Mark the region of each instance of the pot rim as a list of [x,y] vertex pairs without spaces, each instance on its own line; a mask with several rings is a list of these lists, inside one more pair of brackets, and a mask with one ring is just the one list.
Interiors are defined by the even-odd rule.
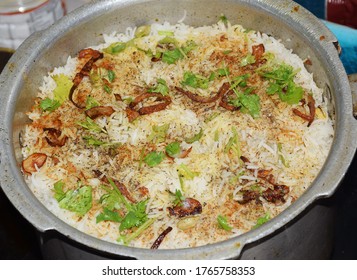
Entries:
[[[81,244],[105,253],[143,259],[194,259],[214,259],[235,258],[239,256],[244,246],[270,235],[300,214],[311,204],[318,199],[332,195],[345,174],[353,158],[356,148],[357,124],[352,112],[351,92],[346,74],[333,43],[337,41],[328,28],[309,12],[294,2],[286,0],[262,0],[254,1],[244,0],[240,1],[226,0],[232,2],[239,2],[257,9],[262,9],[271,16],[279,19],[282,23],[303,34],[314,46],[335,88],[339,90],[338,102],[336,102],[336,118],[335,135],[331,150],[322,169],[312,184],[301,197],[279,215],[258,228],[225,241],[193,248],[156,250],[153,255],[152,250],[124,246],[101,240],[86,234],[74,228],[58,218],[43,206],[26,185],[15,159],[12,137],[12,122],[14,115],[13,107],[16,103],[16,97],[23,83],[22,76],[41,52],[53,43],[73,25],[85,23],[91,18],[95,18],[106,11],[144,2],[151,2],[157,0],[134,0],[130,1],[96,0],[72,12],[44,31],[34,34],[24,42],[10,60],[0,77],[0,91],[10,93],[0,95],[0,141],[1,163],[0,177],[1,187],[10,200],[23,216],[41,232],[54,231],[58,232]],[[296,13],[291,11],[299,7]],[[23,188],[15,188],[16,184]]]

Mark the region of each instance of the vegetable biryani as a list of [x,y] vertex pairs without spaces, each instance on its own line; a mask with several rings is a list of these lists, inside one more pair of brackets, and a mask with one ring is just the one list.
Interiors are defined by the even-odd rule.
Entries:
[[35,195],[54,214],[72,226],[88,234],[107,241],[137,247],[156,249],[193,247],[225,240],[256,228],[276,216],[297,199],[309,186],[317,175],[327,156],[333,137],[333,128],[322,93],[304,66],[308,59],[303,60],[284,47],[281,42],[268,35],[231,24],[223,16],[218,23],[211,26],[193,27],[180,23],[173,25],[167,23],[128,29],[123,33],[104,35],[104,44],[82,49],[75,58],[69,57],[65,66],[56,68],[45,77],[34,106],[28,114],[31,120],[22,136],[23,156],[22,169],[27,182]]

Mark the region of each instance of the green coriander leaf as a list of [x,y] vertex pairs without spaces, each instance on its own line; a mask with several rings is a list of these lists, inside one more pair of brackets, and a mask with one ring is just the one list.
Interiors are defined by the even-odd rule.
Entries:
[[241,160],[240,158],[242,154],[241,149],[241,144],[239,140],[238,133],[235,127],[232,128],[233,135],[229,140],[225,147],[224,152],[227,153],[231,151],[237,158],[240,162]]
[[158,79],[157,80],[157,85],[155,87],[148,89],[148,92],[160,93],[164,96],[167,96],[169,91],[169,89],[167,85],[166,81],[160,78]]
[[292,81],[289,81],[285,91],[284,88],[282,91],[278,92],[279,96],[282,101],[287,103],[291,105],[299,103],[303,96],[304,91],[303,88],[297,85]]
[[170,36],[166,36],[166,37],[160,40],[159,43],[162,44],[171,44],[177,47],[179,47],[179,45],[178,41],[174,38]]
[[42,99],[40,103],[40,107],[43,111],[47,111],[52,112],[56,110],[56,109],[60,107],[61,103],[59,101],[51,99],[47,97],[48,98]]
[[147,221],[147,217],[146,210],[147,200],[145,200],[132,205],[130,210],[126,215],[122,221],[120,225],[119,230],[122,231],[126,229],[130,229],[133,227],[138,227]]
[[87,119],[83,122],[77,122],[77,124],[90,131],[95,133],[99,133],[101,132],[108,133],[96,123],[95,122],[95,121],[88,117],[85,118]]
[[241,60],[240,66],[244,67],[245,66],[252,64],[256,62],[255,57],[256,56],[253,56],[250,52],[248,55]]
[[179,142],[175,142],[168,144],[165,148],[165,150],[168,156],[172,157],[176,157],[177,156],[181,153],[181,149],[180,144]]
[[108,48],[103,49],[103,52],[111,54],[117,54],[125,50],[127,46],[127,43],[125,42],[116,42],[107,47]]
[[108,70],[107,79],[111,84],[114,80],[116,76],[114,71],[112,70]]
[[182,163],[178,166],[177,170],[179,174],[179,176],[184,178],[190,180],[194,179],[194,177],[199,176],[200,173],[198,172],[194,172],[189,169],[188,166]]
[[294,71],[293,67],[284,63],[281,64],[272,66],[272,69],[266,71],[260,72],[258,73],[263,77],[269,79],[275,80],[281,82],[285,82],[290,80],[293,79],[296,73]]
[[111,87],[106,84],[104,84],[103,87],[104,91],[110,94],[112,91]]
[[259,227],[264,224],[270,220],[270,215],[271,214],[267,213],[265,215],[259,218],[258,219],[256,225],[252,228],[255,229]]
[[261,110],[260,103],[260,99],[258,95],[254,94],[241,94],[239,98],[242,105],[241,110],[244,113],[248,113],[254,118],[259,118],[260,116],[260,108]]
[[102,204],[103,208],[106,208],[113,212],[114,208],[118,210],[123,208],[123,204],[128,210],[129,205],[122,194],[121,193],[118,188],[111,179],[108,179],[112,187],[112,189],[105,186],[101,185],[101,188],[105,190],[106,193],[102,195],[99,201]]
[[172,31],[159,30],[158,33],[158,35],[163,36],[174,36],[174,32]]
[[220,77],[227,76],[230,74],[229,68],[227,67],[223,67],[225,68],[221,68],[217,70],[217,73]]
[[103,212],[99,214],[96,218],[96,223],[102,222],[103,221],[107,221],[120,222],[124,219],[117,213],[119,212],[112,211],[107,208],[103,208]]
[[211,121],[220,115],[220,113],[216,112],[213,113],[204,120],[205,123],[207,123]]
[[93,97],[89,95],[86,100],[86,110],[90,109],[94,107],[100,106],[100,103],[93,98]]
[[216,77],[216,73],[212,72],[209,77],[208,79],[209,81],[213,81]]
[[214,134],[214,141],[217,142],[219,141],[219,132],[217,129]]
[[278,93],[282,90],[281,86],[277,83],[273,82],[270,82],[268,87],[266,91],[266,92],[268,95],[272,95]]
[[203,129],[201,128],[200,132],[197,134],[189,138],[186,138],[185,141],[186,143],[191,144],[195,142],[200,140],[202,138],[203,134]]
[[53,92],[54,99],[58,101],[62,104],[64,101],[68,99],[69,93],[73,85],[71,78],[63,74],[58,74],[60,75],[55,75],[52,77],[56,84],[57,85]]
[[108,143],[97,139],[91,136],[84,136],[83,139],[86,140],[87,144],[90,145],[95,146],[99,147],[97,146],[107,145]]
[[224,53],[222,54],[227,55],[233,51],[231,50],[226,50],[222,52]]
[[164,51],[162,57],[162,61],[168,64],[173,64],[180,59],[183,59],[184,57],[180,50],[177,48],[173,50]]
[[135,231],[128,235],[120,235],[120,236],[117,240],[118,242],[122,242],[125,245],[127,245],[133,240],[139,236],[157,220],[154,217],[153,219],[149,219],[140,226]]
[[58,202],[62,200],[65,196],[65,192],[63,191],[64,183],[60,180],[61,181],[57,181],[54,185],[54,193],[55,191],[54,197]]
[[149,167],[153,167],[156,166],[162,162],[165,157],[165,154],[162,152],[161,151],[159,152],[153,151],[155,152],[151,152],[144,157],[144,161]]
[[233,228],[228,224],[227,219],[227,218],[221,215],[218,215],[217,220],[219,227],[227,231],[231,231]]
[[194,41],[190,40],[189,41],[188,40],[182,48],[182,51],[187,55],[190,51],[194,50],[197,46],[197,45]]
[[88,186],[83,186],[75,190],[71,190],[67,191],[64,198],[59,201],[59,207],[74,212],[81,216],[85,215],[91,208],[92,206],[92,187]]
[[184,75],[183,80],[181,83],[182,85],[189,86],[195,88],[207,89],[208,87],[209,79],[206,78],[195,74],[191,72],[185,72]]
[[278,153],[279,159],[284,166],[288,168],[289,168],[289,164],[286,160],[282,153],[282,144],[280,143],[279,142],[277,146],[278,150]]
[[185,199],[185,198],[182,193],[179,189],[176,189],[175,194],[175,200],[173,202],[174,206],[181,205],[181,204]]
[[154,125],[152,128],[152,132],[151,133],[148,137],[148,142],[152,142],[157,144],[160,143],[164,142],[166,140],[166,136],[169,128],[171,126],[168,124],[163,124],[165,125],[158,126]]
[[236,90],[239,85],[239,87],[243,87],[247,86],[247,79],[249,78],[249,74],[245,74],[243,75],[234,77],[232,80],[231,85],[231,89],[233,89],[237,95],[237,91]]
[[221,20],[226,26],[228,23],[228,19],[223,13],[219,18],[220,22]]

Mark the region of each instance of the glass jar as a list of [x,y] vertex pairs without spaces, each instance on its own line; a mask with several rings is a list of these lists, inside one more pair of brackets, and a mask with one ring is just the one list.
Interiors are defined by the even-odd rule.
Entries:
[[66,9],[65,0],[2,0],[0,3],[0,49],[11,51],[15,51],[23,41],[34,32],[42,30],[48,27],[56,21],[66,14]]

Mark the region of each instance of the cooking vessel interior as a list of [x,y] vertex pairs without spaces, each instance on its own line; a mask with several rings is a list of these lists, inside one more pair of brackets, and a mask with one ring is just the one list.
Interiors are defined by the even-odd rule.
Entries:
[[[331,196],[341,180],[352,160],[356,147],[356,125],[352,115],[351,95],[347,77],[338,56],[336,39],[321,22],[303,8],[291,1],[236,1],[232,0],[214,1],[182,1],[164,0],[142,1],[116,1],[102,0],[93,2],[71,13],[44,32],[34,34],[22,45],[11,59],[1,77],[1,159],[2,170],[1,186],[16,208],[41,232],[55,230],[75,241],[94,249],[112,254],[138,258],[230,258],[238,256],[245,244],[253,242],[269,235],[291,221],[318,198]],[[324,97],[329,100],[329,113],[335,124],[336,134],[330,154],[322,170],[312,185],[301,198],[280,215],[259,228],[235,238],[219,243],[191,249],[169,250],[158,250],[154,254],[149,250],[114,245],[89,236],[69,226],[50,213],[33,195],[24,181],[20,169],[22,159],[20,142],[22,129],[29,122],[26,112],[30,110],[43,77],[56,66],[65,64],[68,56],[74,56],[83,48],[96,45],[103,42],[102,33],[125,32],[127,27],[133,27],[151,23],[168,21],[174,23],[181,21],[192,26],[209,25],[217,22],[222,13],[234,24],[241,24],[246,28],[260,31],[281,39],[285,45],[303,58],[309,58],[311,65],[307,66],[309,71],[314,72],[314,78],[318,86],[324,89]]]

